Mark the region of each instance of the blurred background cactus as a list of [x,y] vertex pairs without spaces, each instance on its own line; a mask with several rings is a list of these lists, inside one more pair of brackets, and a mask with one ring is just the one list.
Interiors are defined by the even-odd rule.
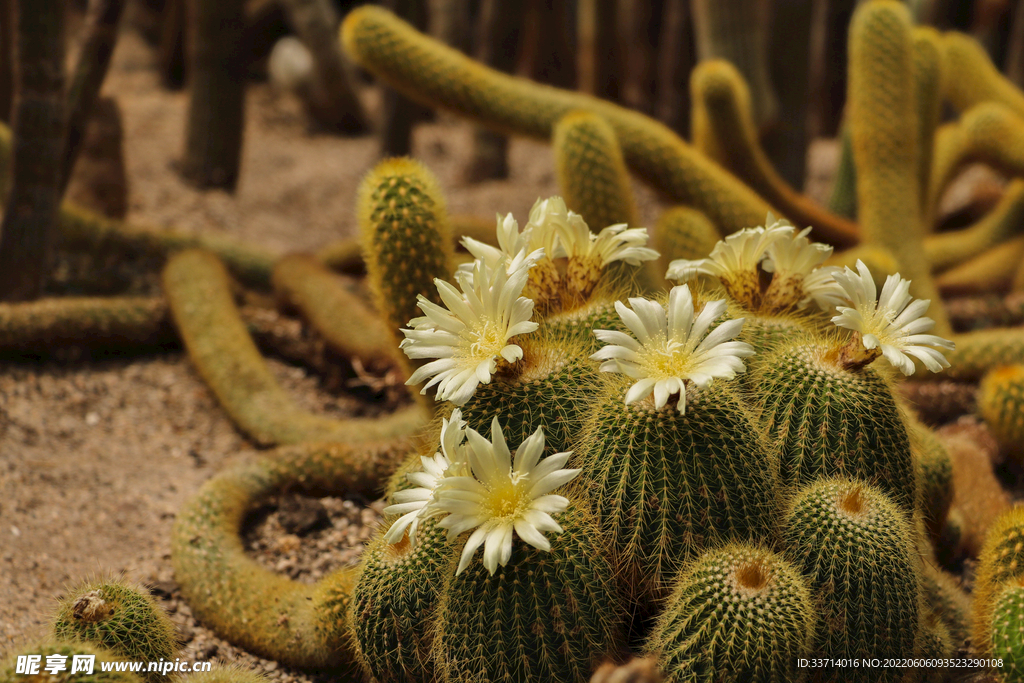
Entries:
[[[182,353],[243,440],[268,450],[225,466],[175,513],[169,561],[192,614],[228,642],[298,670],[358,669],[373,681],[566,680],[771,681],[1022,680],[1021,507],[1024,482],[1024,2],[937,0],[395,0],[357,7],[338,0],[0,0],[0,126],[0,364],[85,352]],[[344,139],[354,181],[302,196],[313,214],[341,193],[346,213],[313,250],[297,231],[271,247],[250,232],[142,226],[132,201],[129,135],[147,127],[124,117],[105,80],[117,42],[130,30],[149,41],[153,74],[166,89],[180,89],[180,136],[153,142],[171,148],[177,193],[192,192],[205,211],[244,202],[264,122],[289,110],[292,139]],[[290,493],[385,497],[384,520],[360,561],[302,584],[254,563],[239,539],[257,506]],[[180,646],[166,615],[138,586],[111,579],[69,588],[38,651],[171,660]],[[359,407],[331,416],[292,396],[268,356],[301,366]],[[548,191],[527,214],[511,215],[507,199],[518,182],[517,136],[551,145],[530,160]],[[798,661],[813,658],[959,659],[958,666],[806,670]],[[486,198],[469,213],[456,195],[468,188]],[[428,124],[444,131],[427,147],[419,136]],[[446,441],[447,429],[468,430],[467,444]],[[288,163],[269,162],[257,171],[271,177]],[[253,679],[249,672],[226,668],[225,680]]]

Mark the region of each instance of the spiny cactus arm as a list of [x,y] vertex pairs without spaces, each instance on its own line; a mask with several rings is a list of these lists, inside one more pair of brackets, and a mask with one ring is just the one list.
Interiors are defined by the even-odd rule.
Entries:
[[962,112],[977,104],[988,101],[999,102],[1009,107],[1020,116],[1024,117],[1024,94],[995,67],[983,46],[971,36],[955,31],[950,31],[942,34],[942,41],[948,73],[944,83],[944,97],[958,110]]
[[[917,124],[913,87],[911,26],[906,6],[895,0],[873,0],[860,6],[854,14],[850,29],[848,100],[849,125],[857,172],[858,218],[863,241],[887,247],[898,260],[900,274],[912,281],[912,293],[916,298],[932,300],[930,315],[936,322],[935,332],[941,336],[949,336],[951,328],[927,264],[920,258],[923,236],[917,152]],[[894,84],[909,84],[903,88]]]
[[939,125],[935,130],[928,184],[925,215],[935,217],[943,193],[951,181],[966,161],[969,137],[960,121]]
[[653,246],[660,255],[656,262],[659,274],[663,279],[668,270],[670,262],[677,259],[694,260],[707,258],[715,247],[720,238],[718,231],[712,222],[698,210],[682,206],[674,206],[665,210],[656,221],[653,237]]
[[65,248],[96,253],[110,253],[168,255],[174,252],[190,248],[202,248],[216,254],[239,280],[248,285],[261,288],[269,288],[271,271],[277,256],[269,251],[224,235],[206,234],[192,234],[177,230],[146,227],[107,218],[66,201],[59,215],[59,226],[62,243]]
[[695,140],[706,139],[697,146],[713,151],[713,158],[797,223],[812,226],[811,238],[833,244],[837,247],[851,247],[859,241],[856,224],[825,211],[807,197],[793,189],[775,170],[760,144],[751,108],[749,91],[741,75],[733,65],[723,60],[702,61],[691,74],[691,95],[694,107],[695,134]]
[[941,119],[942,93],[944,82],[944,56],[939,31],[927,26],[915,26],[912,30],[912,52],[914,83],[914,97],[917,121],[918,184],[922,215],[922,224],[925,232],[931,231],[932,223],[931,211],[932,207],[929,203],[929,187],[935,131]]
[[581,214],[587,224],[598,230],[613,224],[624,223],[637,228],[639,221],[629,176],[614,129],[600,115],[585,111],[573,111],[560,118],[554,128],[552,143],[559,188],[568,208]]
[[976,223],[965,229],[926,236],[924,243],[925,254],[934,271],[942,271],[972,258],[993,247],[1014,234],[1024,229],[1024,180],[1019,179],[1011,182],[996,207]]
[[349,358],[357,358],[367,367],[379,372],[398,364],[398,349],[381,319],[341,277],[330,271],[317,258],[302,254],[293,254],[280,259],[274,267],[272,281],[277,294],[297,308],[334,350]]
[[972,631],[972,642],[983,657],[991,651],[992,621],[996,599],[1004,585],[1011,581],[1024,577],[1024,507],[1016,506],[1004,512],[989,529],[979,556],[973,592]]
[[957,295],[978,294],[999,290],[1006,291],[1024,255],[1024,235],[1020,235],[988,249],[976,256],[940,274],[935,281],[939,291],[946,295]]
[[587,110],[602,115],[614,128],[626,162],[637,174],[677,202],[700,208],[725,234],[760,223],[771,207],[747,186],[696,151],[664,125],[641,114],[583,94],[566,91],[498,73],[421,34],[389,12],[369,4],[351,12],[342,24],[341,38],[347,53],[358,63],[409,96],[436,107],[443,107],[503,131],[550,140],[555,123],[572,110]]
[[1003,365],[1024,363],[1024,326],[1013,328],[999,328],[956,334],[952,338],[957,348],[947,354],[947,359],[950,363],[950,368],[937,375],[922,376],[921,379],[932,377],[962,380],[978,380],[990,369]]
[[1024,641],[1021,637],[1021,630],[1024,626],[1024,580],[1019,577],[1002,585],[1000,590],[993,600],[990,643],[987,643],[993,658],[999,659],[1003,666],[998,669],[1014,673],[1009,675],[1004,675],[1004,680],[1019,679],[1020,672],[1024,667]]
[[94,348],[117,348],[174,344],[176,337],[169,320],[166,301],[157,297],[117,297],[83,298],[45,298],[33,302],[11,303],[0,303],[0,351],[18,351],[33,352],[56,347],[72,345]]
[[863,244],[841,252],[835,252],[825,261],[825,265],[845,268],[856,269],[857,261],[863,261],[872,273],[877,289],[881,289],[888,274],[899,272],[900,268],[896,258],[888,248],[875,244]]
[[353,441],[409,434],[421,426],[426,417],[419,407],[404,408],[382,419],[361,418],[348,420],[337,420],[304,411],[296,405],[274,378],[241,319],[232,297],[228,274],[218,259],[212,254],[198,250],[189,250],[178,254],[169,261],[163,273],[163,283],[175,323],[194,364],[223,407],[243,432],[262,444],[294,443],[304,441]]
[[1001,446],[1019,460],[1024,452],[1024,363],[994,368],[985,375],[980,385],[978,395],[978,409]]
[[172,533],[171,547],[175,578],[196,617],[226,639],[254,653],[293,666],[313,669],[350,663],[344,616],[354,577],[354,569],[341,569],[312,586],[291,581],[260,566],[245,554],[239,531],[247,512],[270,496],[286,490],[307,495],[375,494],[405,455],[416,447],[410,438],[354,445],[332,444],[303,444],[280,448],[252,460],[245,460],[213,477],[178,513]]

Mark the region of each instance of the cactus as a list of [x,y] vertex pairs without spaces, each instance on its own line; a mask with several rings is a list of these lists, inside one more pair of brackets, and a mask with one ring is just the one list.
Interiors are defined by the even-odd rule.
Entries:
[[212,668],[208,671],[192,672],[186,675],[175,675],[176,683],[267,683],[268,677],[264,674],[256,671],[243,668],[238,664],[218,666],[216,669]]
[[421,295],[435,303],[441,303],[433,279],[449,277],[454,268],[451,231],[443,198],[432,174],[418,162],[405,158],[384,160],[361,182],[357,204],[357,210],[367,274],[379,310],[389,330],[396,340],[401,338],[397,331],[418,315],[417,296]]
[[[81,641],[93,643],[129,660],[153,662],[172,659],[178,650],[177,631],[167,615],[144,589],[130,584],[122,578],[93,581],[78,586],[60,600],[52,625],[53,636],[60,641]],[[159,672],[147,672],[145,677],[151,681],[160,680],[164,674]]]
[[[103,671],[101,664],[105,662],[117,662],[122,661],[120,657],[91,643],[45,640],[14,648],[6,659],[0,659],[0,683],[142,683],[142,679],[137,675],[129,671]],[[19,654],[40,655],[39,671],[34,674],[16,673],[17,658]],[[83,655],[95,657],[92,674],[81,671],[71,674],[74,657]],[[62,657],[65,670],[52,674],[45,671],[48,656]]]
[[372,494],[407,455],[419,446],[409,438],[380,442],[369,442],[355,446],[339,444],[306,444],[284,447],[226,469],[208,482],[176,517],[171,544],[172,560],[176,578],[196,617],[224,638],[256,654],[295,667],[345,666],[353,663],[346,617],[354,583],[354,570],[342,568],[312,586],[292,582],[259,566],[245,554],[239,532],[246,513],[270,496],[285,490],[308,495]]
[[1013,180],[994,209],[972,226],[961,230],[942,233],[930,236],[924,242],[925,254],[933,270],[938,271],[944,270],[970,259],[997,245],[1021,230],[1021,226],[1024,221],[1024,180]]
[[297,443],[304,441],[348,441],[378,439],[412,433],[423,424],[422,409],[417,406],[403,408],[384,420],[365,418],[338,420],[305,412],[296,405],[275,380],[240,318],[231,296],[228,276],[223,266],[214,255],[197,250],[190,250],[178,254],[170,260],[163,273],[164,286],[175,322],[193,361],[221,404],[240,428],[261,444]]
[[848,128],[844,127],[840,132],[840,151],[839,162],[828,202],[828,208],[833,212],[838,215],[852,220],[856,218],[857,210],[856,170],[853,160],[852,144]]
[[1016,364],[995,368],[987,373],[980,384],[978,396],[978,405],[979,411],[1003,449],[1012,454],[1018,461],[1024,454],[1024,365]]
[[992,657],[1000,659],[1003,665],[998,669],[1002,680],[1008,683],[1017,683],[1024,679],[1024,640],[1021,635],[1024,624],[1024,583],[1019,578],[1006,583],[995,598],[992,616],[990,649]]
[[922,558],[921,586],[924,602],[932,613],[945,625],[953,646],[959,649],[970,636],[970,598],[956,577],[944,571],[931,562],[929,558]]
[[626,384],[611,378],[591,409],[582,438],[583,475],[591,486],[602,529],[612,541],[628,584],[643,602],[666,595],[671,577],[691,555],[710,544],[732,540],[756,539],[772,535],[777,504],[774,456],[733,387],[715,384],[706,389],[687,389],[685,415],[678,412],[674,404],[655,410],[653,402],[623,407]]
[[598,530],[584,500],[576,499],[558,520],[563,532],[550,539],[550,552],[523,545],[515,547],[510,562],[491,575],[481,562],[471,562],[462,574],[449,573],[436,614],[435,637],[438,681],[509,681],[524,680],[579,681],[587,679],[598,662],[609,656],[618,657],[622,648],[619,623],[624,611],[616,590],[612,568]]
[[452,110],[499,130],[550,140],[554,126],[563,115],[575,110],[586,110],[603,116],[613,128],[628,166],[678,203],[690,205],[702,211],[726,233],[759,222],[770,209],[767,203],[734,177],[698,153],[665,126],[641,114],[589,96],[540,85],[493,71],[422,35],[390,13],[376,6],[364,6],[348,14],[341,28],[342,45],[353,60],[405,94],[430,105]]
[[[810,581],[821,607],[819,626],[815,641],[815,652],[827,658],[848,658],[903,656],[913,652],[918,641],[920,625],[920,582],[906,513],[879,489],[857,480],[828,478],[818,480],[801,489],[791,502],[784,516],[783,527],[784,544],[793,560]],[[903,680],[904,672],[898,669],[868,669],[844,668],[821,670],[831,680],[880,682]]]
[[979,556],[973,592],[972,631],[972,642],[982,656],[990,655],[992,649],[993,621],[998,596],[1004,586],[1024,576],[1024,508],[1015,506],[1000,516],[988,531]]
[[944,272],[936,278],[936,283],[940,291],[946,295],[973,295],[993,291],[1007,291],[1024,256],[1024,235],[1019,235],[986,250],[974,257]]
[[904,4],[891,0],[874,0],[860,6],[854,14],[850,30],[850,42],[848,102],[850,134],[857,174],[858,219],[862,237],[866,243],[882,245],[890,250],[898,261],[900,274],[912,281],[911,290],[915,297],[933,301],[930,315],[936,322],[936,334],[949,337],[951,329],[927,265],[919,258],[923,238],[917,145],[910,142],[918,139],[913,88],[903,85],[913,82],[911,29],[909,13]]
[[580,213],[588,224],[600,228],[619,223],[635,226],[639,223],[628,172],[613,128],[599,115],[584,111],[574,111],[563,116],[554,127],[552,144],[559,187],[569,208]]
[[793,344],[759,359],[748,380],[748,386],[755,390],[762,427],[780,443],[780,478],[787,485],[804,485],[822,476],[844,476],[861,478],[879,487],[906,511],[912,510],[915,499],[915,468],[906,427],[892,394],[891,385],[884,375],[869,366],[857,369],[847,369],[834,356],[835,343]]
[[927,232],[932,223],[931,207],[928,203],[930,178],[934,136],[941,118],[942,94],[944,83],[944,56],[939,32],[932,27],[916,26],[912,30],[912,50],[915,104],[917,124],[918,196],[921,203],[922,224]]
[[922,512],[931,538],[937,538],[948,513],[953,497],[953,465],[949,454],[939,437],[925,425],[912,418],[909,422],[909,437],[912,453],[916,467],[916,479],[918,484],[917,507]]
[[816,609],[808,582],[795,566],[778,554],[757,546],[741,544],[730,544],[701,555],[686,567],[674,582],[672,592],[645,646],[645,651],[655,655],[668,683],[741,681],[786,683],[804,680],[808,670],[799,667],[799,659],[810,656],[817,619]]
[[1024,117],[1024,97],[1019,88],[1002,75],[992,63],[984,47],[972,37],[955,31],[950,31],[943,34],[941,39],[948,75],[944,82],[943,96],[961,113],[978,103],[992,101],[1001,103],[1009,107],[1020,116]]
[[1003,328],[973,331],[952,336],[957,348],[947,356],[951,366],[944,374],[948,379],[969,380],[979,380],[989,369],[1004,365],[1024,363],[1024,338],[1020,333],[1020,328]]
[[812,226],[813,237],[841,247],[853,246],[858,240],[858,231],[853,223],[823,210],[812,201],[795,190],[778,175],[759,143],[750,105],[750,94],[742,77],[733,65],[720,59],[700,63],[691,74],[691,94],[694,104],[694,138],[698,148],[730,170],[790,218],[800,224]]
[[353,589],[348,622],[352,630],[356,657],[365,672],[381,683],[393,681],[434,681],[435,667],[432,655],[433,617],[441,591],[443,572],[450,567],[453,550],[447,542],[446,533],[432,518],[421,525],[413,544],[404,536],[398,544],[387,543],[382,532],[364,550]]

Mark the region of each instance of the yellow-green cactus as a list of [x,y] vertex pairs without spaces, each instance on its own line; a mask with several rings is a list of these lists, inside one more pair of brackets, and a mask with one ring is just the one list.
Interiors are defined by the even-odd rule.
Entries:
[[946,232],[929,236],[924,242],[925,254],[933,270],[942,271],[977,256],[1024,229],[1024,180],[1017,179],[1011,182],[996,206],[987,215],[971,226],[962,230]]
[[978,395],[978,409],[1001,446],[1017,458],[1024,456],[1024,363],[994,368],[985,375],[980,384]]
[[981,102],[1001,102],[1024,118],[1024,94],[994,66],[984,47],[974,38],[956,31],[949,31],[941,35],[948,75],[944,80],[944,97],[958,110],[962,112]]
[[917,120],[918,191],[921,204],[923,226],[927,232],[931,225],[931,208],[928,204],[931,167],[934,137],[941,118],[942,96],[944,85],[944,55],[939,32],[933,28],[924,26],[915,26],[912,31],[914,97]]
[[979,556],[973,592],[972,621],[972,641],[979,654],[986,655],[991,652],[993,620],[997,599],[1004,586],[1010,582],[1024,577],[1024,507],[1014,507],[999,517],[989,530]]

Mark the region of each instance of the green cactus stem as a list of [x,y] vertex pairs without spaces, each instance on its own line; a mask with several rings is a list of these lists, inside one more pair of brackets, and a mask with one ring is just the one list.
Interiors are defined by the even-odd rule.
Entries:
[[618,595],[612,566],[607,559],[607,551],[585,501],[571,497],[568,510],[556,519],[563,531],[550,537],[550,551],[540,550],[520,541],[515,544],[510,562],[491,575],[479,559],[472,560],[461,574],[455,575],[458,551],[452,555],[436,616],[435,657],[439,681],[582,681],[586,681],[600,660],[622,655],[620,624],[625,610]]
[[1002,589],[1011,581],[1018,582],[1024,575],[1024,507],[1013,507],[1000,516],[988,531],[979,556],[973,592],[972,625],[972,641],[981,656],[991,655],[993,642],[993,620],[996,610],[996,602]]
[[262,444],[295,443],[305,441],[351,441],[387,438],[414,432],[424,424],[426,414],[417,406],[406,407],[383,419],[363,418],[339,420],[309,413],[298,407],[274,378],[241,319],[232,297],[228,273],[214,255],[198,250],[188,250],[178,254],[169,261],[163,273],[163,282],[175,324],[195,366],[228,414],[243,432]]
[[691,95],[694,106],[694,139],[698,149],[717,161],[797,223],[812,226],[812,238],[828,242],[838,247],[850,247],[858,242],[858,227],[848,220],[827,212],[792,187],[777,173],[760,144],[751,108],[751,97],[746,83],[737,68],[724,60],[708,60],[700,63],[691,74]]
[[729,544],[723,547],[703,553],[682,571],[644,649],[655,656],[667,683],[702,682],[796,683],[807,678],[808,671],[799,667],[799,660],[810,656],[817,620],[817,612],[808,581],[795,566],[780,555],[758,546],[742,544]]
[[1020,116],[1024,117],[1024,94],[995,67],[983,46],[974,38],[956,31],[948,31],[941,35],[948,75],[944,82],[944,96],[960,113],[979,103],[991,101],[1001,103],[1009,107]]
[[[81,641],[95,644],[128,660],[150,662],[173,659],[178,649],[177,631],[164,610],[158,606],[145,588],[131,585],[122,578],[91,581],[76,587],[60,599],[52,625],[53,636],[60,641]],[[143,677],[152,682],[162,679],[165,674],[158,672],[143,672]]]
[[[818,480],[800,490],[789,506],[783,521],[784,543],[794,561],[810,580],[821,609],[814,650],[819,656],[831,658],[861,658],[904,657],[914,652],[919,636],[921,601],[917,561],[906,513],[881,490],[858,480],[828,478]],[[905,680],[906,670],[891,668],[838,668],[821,670],[823,680],[880,682]]]
[[997,367],[989,371],[981,381],[978,394],[978,410],[1002,448],[1019,462],[1024,456],[1024,363]]
[[944,86],[944,53],[939,32],[929,26],[915,26],[912,30],[912,52],[914,83],[914,99],[917,121],[918,194],[921,208],[922,224],[925,232],[929,232],[933,221],[929,201],[929,187],[935,132],[941,119],[942,105],[942,94]]
[[1024,224],[1024,180],[1014,180],[1010,184],[994,209],[972,226],[961,230],[942,233],[929,236],[924,242],[925,254],[934,272],[948,269],[981,254],[1021,231]]
[[995,291],[1004,292],[1010,289],[1013,278],[1024,257],[1024,235],[1018,235],[986,250],[937,276],[935,282],[940,292],[948,296],[973,295]]
[[990,651],[992,656],[1001,660],[1002,665],[998,670],[1001,680],[1007,683],[1019,683],[1024,680],[1024,638],[1020,635],[1024,629],[1024,582],[1019,578],[1006,583],[995,598],[992,616]]
[[726,171],[700,155],[663,124],[641,114],[586,95],[537,84],[491,70],[415,30],[389,12],[368,4],[348,14],[341,28],[342,45],[353,60],[405,94],[427,104],[451,110],[502,131],[550,140],[557,121],[572,110],[587,110],[600,115],[611,124],[630,168],[673,200],[699,209],[726,233],[760,223],[771,206]]
[[297,308],[306,320],[320,333],[331,348],[347,358],[359,360],[366,367],[379,372],[398,364],[398,350],[380,317],[369,307],[359,295],[336,274],[330,271],[317,259],[308,255],[297,254],[283,257],[274,267],[272,279],[275,291],[286,301]]
[[175,577],[195,616],[221,637],[260,656],[294,667],[315,668],[353,664],[353,655],[348,642],[347,614],[356,570],[343,568],[313,585],[300,584],[266,570],[245,554],[239,531],[247,513],[271,496],[286,491],[313,496],[362,494],[375,495],[399,463],[419,446],[410,438],[351,445],[309,443],[278,448],[253,459],[242,461],[209,480],[177,515],[172,533],[171,548]]
[[863,241],[887,247],[897,259],[901,275],[912,281],[911,290],[915,297],[933,301],[928,313],[936,322],[935,333],[948,338],[951,329],[927,265],[920,257],[924,232],[922,224],[917,145],[918,129],[913,82],[913,54],[910,17],[906,6],[895,0],[874,0],[863,4],[855,11],[850,30],[848,99],[849,127],[857,174],[858,219]]

